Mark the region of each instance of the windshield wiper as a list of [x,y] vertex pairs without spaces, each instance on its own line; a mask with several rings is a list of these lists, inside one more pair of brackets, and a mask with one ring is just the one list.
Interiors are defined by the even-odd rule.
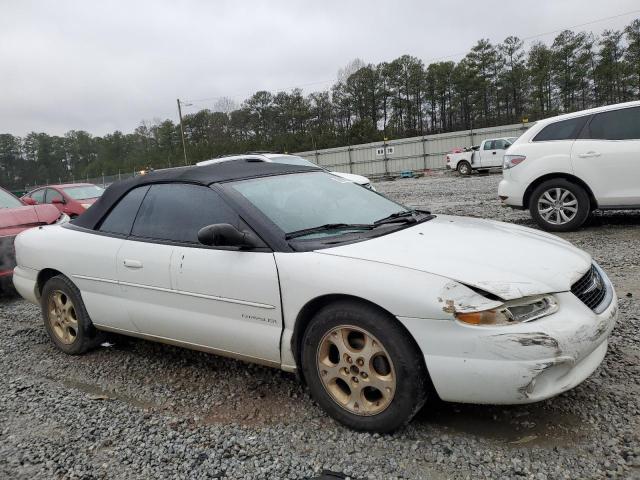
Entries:
[[[420,223],[434,217],[427,210],[411,210],[396,212],[384,218],[377,220],[372,224],[330,223],[305,229],[289,232],[285,236],[286,240],[326,231],[331,230],[349,229],[366,230],[372,230],[381,225],[396,223]],[[424,215],[424,218],[418,218],[418,215]]]
[[430,212],[422,210],[417,210],[409,210],[397,212],[393,213],[388,216],[381,219],[375,221],[374,224],[375,226],[387,224],[392,223],[418,223],[417,215],[427,215],[428,217],[419,221],[423,221],[432,218]]
[[361,229],[370,230],[375,227],[375,225],[365,224],[358,224],[336,223],[332,223],[299,230],[287,233],[285,237],[287,240],[315,233],[317,233],[329,230],[340,229]]

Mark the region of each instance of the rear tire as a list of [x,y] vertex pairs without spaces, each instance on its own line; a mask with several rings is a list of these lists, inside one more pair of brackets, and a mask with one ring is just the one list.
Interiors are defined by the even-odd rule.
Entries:
[[457,169],[458,173],[462,175],[466,176],[470,175],[472,171],[471,166],[467,161],[462,161],[458,164]]
[[94,327],[87,312],[78,289],[65,275],[58,275],[48,280],[44,286],[41,297],[41,308],[45,327],[50,338],[57,348],[70,355],[79,355],[103,342],[103,334]]
[[588,194],[582,187],[563,178],[558,178],[545,181],[533,191],[529,204],[530,213],[535,222],[544,230],[556,232],[562,232],[576,230],[584,224],[591,211],[591,203]]
[[421,353],[410,336],[395,319],[371,305],[354,301],[339,301],[322,308],[316,315],[303,336],[301,361],[303,373],[312,396],[331,417],[350,428],[363,431],[388,432],[398,429],[410,421],[426,401],[429,383],[427,371]]

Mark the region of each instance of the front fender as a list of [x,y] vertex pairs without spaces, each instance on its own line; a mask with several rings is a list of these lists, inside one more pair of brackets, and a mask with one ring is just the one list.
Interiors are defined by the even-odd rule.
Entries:
[[444,277],[408,268],[371,261],[324,254],[320,252],[275,253],[281,289],[284,331],[281,344],[283,368],[290,370],[295,369],[295,360],[290,347],[298,315],[308,303],[319,297],[330,295],[346,295],[362,299],[379,306],[397,317],[453,321],[455,311],[493,308],[500,303],[488,299],[463,285]]

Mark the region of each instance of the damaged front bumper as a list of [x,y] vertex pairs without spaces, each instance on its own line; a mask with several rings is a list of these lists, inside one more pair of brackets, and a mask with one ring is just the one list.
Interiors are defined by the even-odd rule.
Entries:
[[502,326],[469,326],[453,320],[431,320],[398,317],[418,342],[424,356],[427,367],[436,390],[442,400],[466,403],[495,404],[511,404],[530,403],[550,398],[574,387],[586,379],[601,364],[607,349],[607,339],[617,319],[617,300],[611,283],[606,279],[611,295],[610,304],[597,315],[570,292],[554,294],[560,308],[556,313],[531,322]]

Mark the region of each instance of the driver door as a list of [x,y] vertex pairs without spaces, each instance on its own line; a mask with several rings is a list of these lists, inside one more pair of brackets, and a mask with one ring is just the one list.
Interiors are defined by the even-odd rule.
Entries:
[[481,167],[487,168],[498,167],[502,165],[505,150],[507,142],[502,139],[493,140],[485,142],[481,157]]
[[119,279],[125,287],[132,320],[143,334],[177,341],[193,348],[213,349],[219,353],[275,365],[280,363],[280,338],[282,330],[282,318],[278,275],[273,253],[267,247],[248,250],[231,247],[210,247],[198,243],[197,235],[200,228],[217,223],[228,223],[242,229],[248,228],[234,211],[217,192],[206,186],[173,183],[152,185],[144,199],[135,220],[130,236],[119,253]]
[[240,357],[264,363],[280,365],[279,341],[282,330],[282,318],[278,276],[273,253],[183,246],[175,249],[172,273],[183,314],[181,323],[184,327],[179,333],[182,340],[195,344],[203,344],[225,353],[233,353]]

